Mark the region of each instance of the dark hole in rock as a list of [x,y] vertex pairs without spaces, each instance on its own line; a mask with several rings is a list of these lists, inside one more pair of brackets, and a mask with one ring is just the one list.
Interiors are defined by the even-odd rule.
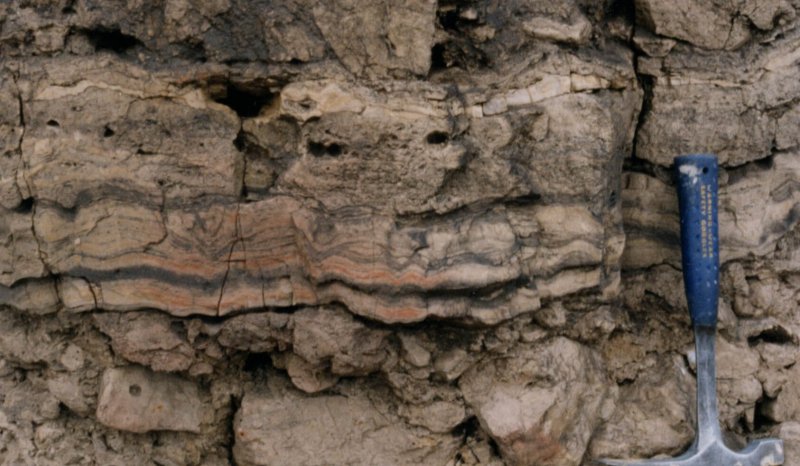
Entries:
[[445,57],[445,45],[441,43],[437,43],[432,47],[431,52],[431,69],[432,71],[444,69],[449,66]]
[[472,416],[456,426],[452,432],[453,435],[459,437],[472,437],[479,431],[480,427],[477,417]]
[[498,445],[494,439],[490,438],[488,440],[493,456],[498,457],[502,457],[499,446]]
[[620,17],[625,18],[633,22],[635,19],[635,8],[633,0],[615,0],[610,5],[607,10],[607,16],[611,18],[614,17]]
[[123,53],[142,43],[135,37],[123,33],[118,29],[97,29],[86,31],[87,37],[94,47],[96,51],[103,50],[107,50],[119,53]]
[[612,206],[616,205],[617,201],[617,192],[612,190],[609,196],[609,205]]
[[756,401],[754,410],[753,431],[758,432],[770,427],[776,424],[775,420],[768,416],[767,415],[769,405],[775,401],[773,398],[765,396]]
[[169,326],[172,333],[180,337],[185,340],[188,339],[188,332],[186,327],[182,321],[175,320],[170,322]]
[[244,151],[247,147],[248,143],[247,138],[245,132],[240,130],[235,139],[233,143],[236,149],[240,151]]
[[331,144],[326,147],[326,153],[331,156],[337,156],[341,154],[342,153],[342,149],[340,145],[335,143]]
[[505,204],[516,206],[523,206],[530,205],[538,203],[541,199],[541,195],[534,192],[522,195],[511,198]]
[[774,158],[772,156],[757,160],[756,159],[755,163],[758,167],[765,170],[772,169],[774,165]]
[[443,144],[447,142],[448,138],[448,134],[444,132],[439,131],[435,131],[428,134],[426,138],[427,143],[432,144]]
[[46,122],[46,125],[52,127],[60,127],[60,125],[58,121],[54,120],[51,119]]
[[323,144],[318,142],[310,141],[308,145],[308,150],[312,155],[316,157],[320,157],[326,155],[333,157],[340,156],[343,150],[342,146],[336,143],[327,144]]
[[15,212],[20,213],[28,213],[32,212],[34,204],[34,200],[31,196],[22,200],[18,206],[14,210]]
[[246,372],[254,372],[272,367],[272,363],[270,353],[250,353],[246,358],[243,369]]
[[439,19],[439,25],[446,31],[453,31],[458,29],[458,9],[456,8],[446,10],[437,12],[437,15]]
[[317,142],[310,141],[308,144],[308,151],[313,155],[319,157],[325,154],[325,145]]
[[129,386],[129,392],[131,396],[138,397],[141,393],[141,388],[138,384],[133,384]]
[[65,4],[61,11],[63,15],[64,14],[68,15],[77,13],[74,7],[75,0],[68,0]]
[[786,329],[780,326],[775,326],[764,330],[758,334],[748,337],[748,343],[750,346],[754,346],[760,342],[779,344],[791,344],[795,343],[795,339]]
[[625,386],[632,385],[635,380],[635,378],[627,377],[617,381],[618,386],[622,387]]
[[241,117],[253,117],[258,116],[264,106],[268,106],[275,100],[275,95],[266,89],[247,87],[232,84],[228,84],[220,94],[211,96],[213,100],[229,107],[233,110]]
[[431,64],[430,73],[450,68],[458,68],[470,70],[481,68],[489,66],[490,62],[489,58],[486,53],[467,41],[463,40],[448,40],[441,43],[435,44],[431,50]]
[[116,133],[108,126],[105,126],[104,128],[103,137],[107,138],[112,136]]

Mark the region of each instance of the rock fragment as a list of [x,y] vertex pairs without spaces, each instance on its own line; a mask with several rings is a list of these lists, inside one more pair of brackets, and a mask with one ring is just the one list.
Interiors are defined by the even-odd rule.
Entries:
[[415,367],[423,367],[428,365],[431,360],[431,353],[424,347],[416,336],[412,334],[404,334],[400,333],[399,338],[402,346],[404,359]]
[[225,320],[219,331],[218,340],[222,346],[252,353],[265,353],[275,351],[284,351],[291,346],[292,332],[290,325],[291,317],[287,314],[266,312],[262,313],[252,313],[231,317]]
[[336,1],[316,5],[311,9],[316,25],[344,65],[354,74],[372,76],[401,75],[421,75],[427,72],[430,65],[430,53],[433,40],[436,2],[431,0],[413,0],[402,5],[378,3],[368,0],[358,0],[352,2]]
[[687,41],[702,47],[710,49],[735,49],[749,39],[750,35],[745,23],[738,18],[734,5],[727,3],[702,2],[691,0],[681,0],[667,4],[654,0],[636,0],[637,19],[657,34]]
[[72,374],[59,374],[47,381],[47,387],[50,393],[68,408],[75,413],[82,416],[88,416],[91,412],[91,406],[92,400],[88,397],[84,395],[79,376]]
[[440,353],[434,362],[434,369],[436,374],[449,382],[453,381],[459,378],[465,370],[467,370],[472,361],[467,352],[462,348],[453,348]]
[[681,453],[693,436],[694,398],[689,391],[694,385],[694,380],[679,357],[667,357],[660,360],[631,384],[621,387],[615,411],[605,425],[601,427],[591,443],[590,455],[595,458],[613,458],[632,457],[649,458],[659,454],[674,456]]
[[20,311],[42,315],[54,313],[59,309],[60,305],[59,299],[55,282],[51,279],[35,279],[20,282],[10,287],[0,286],[0,305],[5,305]]
[[93,317],[96,324],[101,331],[111,337],[112,347],[117,354],[131,362],[147,366],[156,371],[174,372],[188,370],[197,359],[195,352],[191,345],[183,338],[179,334],[182,324],[177,321],[177,328],[173,328],[172,321],[168,316],[155,313],[95,313]]
[[192,382],[173,375],[153,372],[142,367],[128,366],[129,367],[107,369],[103,375],[99,390],[96,415],[98,421],[111,428],[138,433],[161,430],[199,432],[203,416],[203,406],[197,386]]
[[372,329],[355,320],[352,315],[337,307],[318,307],[303,310],[292,315],[293,331],[293,352],[311,364],[327,363],[334,374],[341,375],[365,375],[378,369],[387,356],[384,346],[384,340],[389,332],[385,330]]
[[39,241],[36,236],[33,219],[33,212],[26,209],[8,210],[0,207],[0,286],[8,287],[25,278],[37,278],[45,276],[47,271],[39,249]]
[[600,360],[591,350],[567,339],[559,337],[526,347],[518,348],[516,352],[498,359],[490,358],[472,367],[458,382],[468,404],[476,414],[482,426],[497,443],[505,460],[514,465],[579,465],[593,431],[599,422],[599,409],[607,395]]
[[434,434],[422,428],[410,426],[397,417],[385,396],[385,392],[362,386],[356,391],[345,388],[345,393],[320,395],[310,398],[303,398],[294,390],[274,382],[261,389],[246,392],[234,421],[235,444],[233,450],[236,463],[244,466],[267,465],[279,463],[315,465],[330,464],[372,465],[377,464],[445,464],[452,456],[458,446],[458,440],[448,434]]
[[800,369],[796,365],[786,372],[787,382],[783,387],[774,400],[770,400],[764,404],[761,409],[761,413],[775,422],[800,421],[800,388],[796,382],[800,376]]
[[781,425],[779,432],[779,436],[784,442],[785,450],[786,466],[793,466],[800,464],[796,461],[800,456],[800,422],[788,422]]
[[434,401],[433,403],[422,405],[413,405],[401,406],[399,413],[407,420],[409,424],[425,427],[432,432],[444,434],[450,432],[465,420],[466,416],[466,412],[462,403],[451,401]]

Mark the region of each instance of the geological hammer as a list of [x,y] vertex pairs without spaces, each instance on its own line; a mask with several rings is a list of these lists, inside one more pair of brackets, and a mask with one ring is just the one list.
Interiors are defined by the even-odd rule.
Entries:
[[698,155],[687,155],[675,158],[675,165],[677,172],[681,233],[682,260],[685,291],[695,337],[697,377],[697,433],[692,446],[683,454],[675,458],[643,460],[619,460],[599,459],[600,464],[616,466],[772,466],[784,464],[783,445],[781,439],[762,439],[752,442],[740,453],[729,449],[723,442],[718,416],[716,393],[715,343],[719,286],[719,256],[717,210],[718,170],[716,156],[702,154]]

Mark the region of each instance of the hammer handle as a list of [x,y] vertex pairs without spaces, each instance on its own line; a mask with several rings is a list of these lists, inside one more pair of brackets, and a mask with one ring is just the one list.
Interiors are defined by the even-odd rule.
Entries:
[[690,314],[694,326],[715,327],[717,318],[717,303],[719,291],[719,259],[717,214],[718,180],[718,167],[716,157],[712,155],[699,154],[682,156],[674,159],[677,172],[681,230],[682,259],[685,290]]

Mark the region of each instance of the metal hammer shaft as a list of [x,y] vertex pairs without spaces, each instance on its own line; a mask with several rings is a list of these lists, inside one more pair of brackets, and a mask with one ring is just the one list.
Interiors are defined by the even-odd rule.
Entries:
[[676,158],[681,226],[682,259],[686,296],[695,335],[697,363],[697,435],[693,445],[683,454],[674,458],[627,461],[623,460],[603,459],[597,461],[602,464],[616,466],[774,466],[783,464],[784,457],[781,439],[761,439],[751,442],[744,450],[737,452],[730,450],[723,441],[718,416],[716,393],[715,344],[719,279],[719,257],[717,215],[717,159],[710,155],[689,155]]
[[719,279],[719,257],[717,208],[718,186],[718,168],[716,158],[709,155],[688,155],[675,159],[678,176],[678,190],[681,224],[682,261],[686,296],[695,335],[697,367],[697,436],[695,442],[696,447],[701,449],[721,437],[718,417],[716,393],[715,341]]

